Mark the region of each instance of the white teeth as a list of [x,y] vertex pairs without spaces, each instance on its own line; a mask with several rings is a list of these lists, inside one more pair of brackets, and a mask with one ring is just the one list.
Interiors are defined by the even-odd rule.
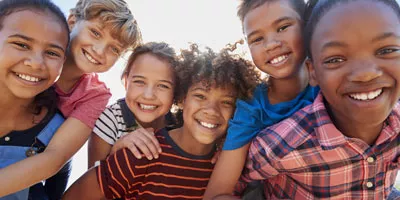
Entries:
[[372,100],[379,96],[382,92],[383,90],[381,89],[376,90],[371,92],[365,93],[360,93],[350,94],[349,96],[354,99],[357,100],[365,101],[368,100]]
[[288,58],[288,57],[287,53],[286,55],[282,55],[271,60],[270,63],[273,64],[277,64],[281,62],[287,58]]
[[200,124],[205,127],[208,128],[213,129],[211,128],[216,128],[217,126],[218,125],[214,124],[203,122],[200,121]]
[[139,104],[141,108],[141,109],[146,110],[153,110],[158,106],[151,105]]
[[85,51],[84,52],[85,57],[92,63],[95,64],[101,64],[98,62]]
[[22,79],[27,80],[25,81],[35,82],[39,82],[40,80],[39,78],[30,76],[28,75],[20,74],[16,73],[16,75]]

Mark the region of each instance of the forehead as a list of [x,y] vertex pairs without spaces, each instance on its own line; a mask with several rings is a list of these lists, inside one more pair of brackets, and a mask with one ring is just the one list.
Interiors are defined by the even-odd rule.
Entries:
[[280,18],[285,17],[289,17],[294,18],[300,20],[301,18],[297,12],[294,9],[292,5],[289,0],[276,0],[274,1],[268,1],[261,5],[257,7],[252,9],[244,16],[243,23],[243,27],[245,34],[247,34],[261,27],[269,26],[275,21]]
[[349,44],[357,44],[370,45],[372,39],[385,33],[392,32],[398,34],[400,33],[399,19],[392,8],[383,3],[372,1],[360,1],[362,0],[339,4],[327,12],[319,21],[315,28],[311,44],[313,51],[320,51],[322,46],[328,42],[337,41]]
[[53,43],[65,48],[68,42],[68,31],[56,17],[52,14],[47,11],[35,10],[26,10],[15,11],[4,17],[2,24],[2,28],[0,32],[11,34],[22,34],[43,43]]
[[165,77],[162,79],[172,79],[174,74],[173,73],[173,69],[171,65],[167,61],[160,59],[154,55],[150,53],[146,53],[136,57],[135,61],[132,64],[132,66],[130,70],[130,74],[147,74],[153,77]]
[[189,91],[198,90],[202,90],[207,91],[207,93],[214,95],[212,96],[217,96],[216,94],[218,94],[218,96],[228,96],[231,97],[236,98],[237,94],[237,92],[233,86],[228,84],[221,86],[222,85],[218,85],[214,82],[209,83],[207,80],[204,80],[193,84],[189,89]]

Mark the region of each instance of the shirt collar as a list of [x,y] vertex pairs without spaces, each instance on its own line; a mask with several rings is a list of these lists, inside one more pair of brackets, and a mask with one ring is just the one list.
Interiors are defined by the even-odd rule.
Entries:
[[[317,97],[312,105],[311,109],[315,116],[317,125],[314,129],[317,138],[322,148],[325,150],[333,149],[337,147],[346,143],[347,137],[340,132],[333,123],[326,108],[324,102],[324,98],[321,92]],[[389,116],[385,121],[384,127],[377,139],[374,146],[379,145],[389,140],[395,139],[400,131],[400,106],[399,102],[397,102]]]

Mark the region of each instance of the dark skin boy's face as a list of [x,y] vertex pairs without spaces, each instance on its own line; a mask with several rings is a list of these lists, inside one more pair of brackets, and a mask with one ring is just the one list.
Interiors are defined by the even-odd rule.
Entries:
[[375,125],[378,135],[385,119],[387,118],[400,95],[400,22],[393,9],[382,3],[370,1],[356,1],[337,6],[324,15],[316,27],[311,44],[311,48],[313,59],[311,66],[311,82],[320,86],[324,96],[329,105],[335,125],[342,131],[352,130],[349,124],[353,126],[353,130],[360,129],[356,126],[362,124]]

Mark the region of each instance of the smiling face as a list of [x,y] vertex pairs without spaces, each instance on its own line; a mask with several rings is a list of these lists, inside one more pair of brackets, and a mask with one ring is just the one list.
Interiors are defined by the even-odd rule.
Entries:
[[50,87],[60,75],[65,58],[65,52],[68,42],[68,32],[58,20],[51,14],[47,12],[36,10],[22,10],[11,13],[3,18],[0,34],[0,88],[3,95],[26,99],[32,98]]
[[196,146],[213,145],[216,140],[225,134],[228,126],[228,120],[232,117],[235,107],[234,108],[236,95],[231,88],[217,88],[213,86],[207,88],[201,83],[197,83],[190,87],[182,105],[183,107],[184,132],[183,136],[187,139],[183,142],[186,144],[193,144],[189,146]]
[[146,53],[137,57],[132,66],[125,83],[126,91],[126,101],[128,106],[135,116],[137,121],[146,128],[149,124],[159,120],[164,120],[164,116],[168,113],[173,103],[175,83],[175,77],[172,66],[167,62],[159,59],[150,53]]
[[71,36],[70,57],[69,59],[73,59],[77,67],[84,73],[89,73],[94,72],[99,73],[108,71],[115,63],[118,59],[120,55],[125,49],[124,45],[122,44],[110,34],[110,27],[104,27],[102,22],[98,19],[86,20],[78,20],[73,16],[68,17],[68,22],[71,31],[70,36]]
[[260,70],[268,74],[273,78],[280,79],[284,79],[296,75],[304,60],[305,55],[304,53],[302,35],[302,26],[301,17],[293,8],[291,4],[288,0],[277,0],[275,1],[267,2],[260,6],[248,12],[243,19],[243,28],[254,63]]
[[319,85],[324,96],[333,114],[336,126],[340,127],[346,123],[365,123],[379,125],[385,120],[398,100],[400,95],[400,25],[398,17],[391,8],[382,3],[371,1],[355,1],[340,5],[327,12],[321,19],[314,32],[311,43],[312,63],[309,63],[311,74],[311,82]]

